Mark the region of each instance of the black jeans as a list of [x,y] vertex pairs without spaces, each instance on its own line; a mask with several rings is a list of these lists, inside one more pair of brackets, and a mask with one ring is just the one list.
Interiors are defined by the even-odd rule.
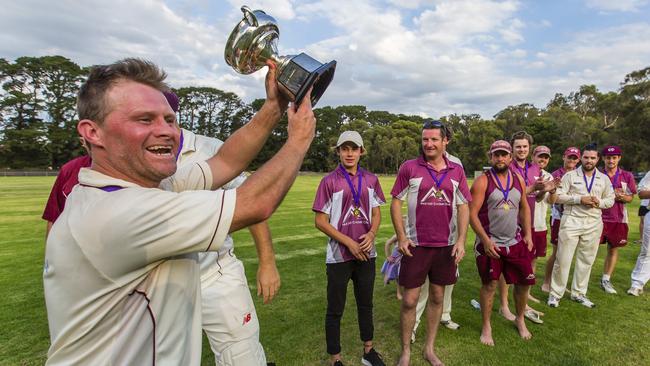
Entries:
[[352,278],[357,308],[357,312],[360,335],[360,339],[364,342],[372,340],[374,331],[373,318],[373,295],[375,275],[375,257],[365,262],[356,260],[340,263],[328,264],[326,269],[328,282],[327,287],[327,311],[325,319],[325,324],[327,351],[330,355],[341,353],[340,336],[340,321],[345,307],[348,282]]

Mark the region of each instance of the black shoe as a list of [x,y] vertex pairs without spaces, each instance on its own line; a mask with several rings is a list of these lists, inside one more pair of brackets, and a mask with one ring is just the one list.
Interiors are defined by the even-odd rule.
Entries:
[[369,352],[365,353],[364,354],[361,360],[362,364],[366,366],[385,366],[385,364],[382,359],[380,354],[375,351],[373,347]]
[[333,365],[334,366],[344,366],[344,365],[341,360],[336,360]]

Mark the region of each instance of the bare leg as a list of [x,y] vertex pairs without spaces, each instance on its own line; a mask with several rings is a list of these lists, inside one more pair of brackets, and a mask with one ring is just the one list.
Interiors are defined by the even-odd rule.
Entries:
[[557,245],[552,245],[553,250],[551,255],[548,260],[546,264],[544,281],[542,285],[542,291],[547,293],[550,292],[550,285],[552,274],[554,264],[556,259]]
[[515,324],[518,330],[520,335],[524,340],[528,340],[532,338],[532,334],[528,330],[526,326],[525,321],[524,314],[526,310],[528,294],[530,286],[516,285],[514,287],[514,293],[515,303],[517,315],[516,314]]
[[435,341],[442,313],[444,294],[444,286],[434,284],[430,284],[429,289],[429,294],[428,305],[426,309],[427,319],[427,329],[426,340],[424,350],[424,358],[433,366],[443,366],[442,362],[435,353]]
[[402,293],[401,286],[398,284],[396,284],[396,296],[398,300],[402,300]]
[[515,321],[515,315],[510,311],[509,306],[508,298],[509,292],[509,287],[505,281],[503,275],[501,275],[498,282],[500,302],[500,306],[499,313],[505,318],[510,321]]
[[604,262],[604,274],[610,276],[612,275],[616,265],[618,257],[618,248],[616,247],[608,247],[608,250],[607,255]]
[[490,319],[493,306],[494,293],[495,293],[497,285],[497,281],[490,281],[489,283],[483,284],[480,290],[480,300],[482,319],[482,329],[481,333],[480,340],[482,344],[490,346],[494,346],[494,341],[492,337],[492,333]]
[[417,302],[420,294],[420,287],[412,288],[413,289],[404,288],[401,309],[401,313],[400,317],[401,321],[401,330],[402,352],[397,365],[404,366],[408,366],[410,363],[410,356],[411,352],[410,345],[412,331],[415,323]]
[[[540,300],[531,295],[530,291],[530,287],[527,297],[528,295],[528,300],[536,303],[540,303]],[[536,273],[536,262],[537,262],[536,258],[533,258],[531,263],[532,267],[533,273]]]

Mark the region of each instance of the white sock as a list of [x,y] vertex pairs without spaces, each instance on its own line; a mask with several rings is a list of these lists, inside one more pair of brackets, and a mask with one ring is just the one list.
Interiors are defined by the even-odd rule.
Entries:
[[610,275],[604,274],[602,276],[602,281],[609,281],[610,279]]

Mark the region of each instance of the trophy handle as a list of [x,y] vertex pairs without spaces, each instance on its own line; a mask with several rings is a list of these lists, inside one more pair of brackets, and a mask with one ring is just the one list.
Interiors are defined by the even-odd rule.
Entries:
[[258,22],[253,12],[248,6],[245,5],[241,7],[241,11],[243,12],[245,18],[249,24],[249,25],[257,27],[258,26]]

